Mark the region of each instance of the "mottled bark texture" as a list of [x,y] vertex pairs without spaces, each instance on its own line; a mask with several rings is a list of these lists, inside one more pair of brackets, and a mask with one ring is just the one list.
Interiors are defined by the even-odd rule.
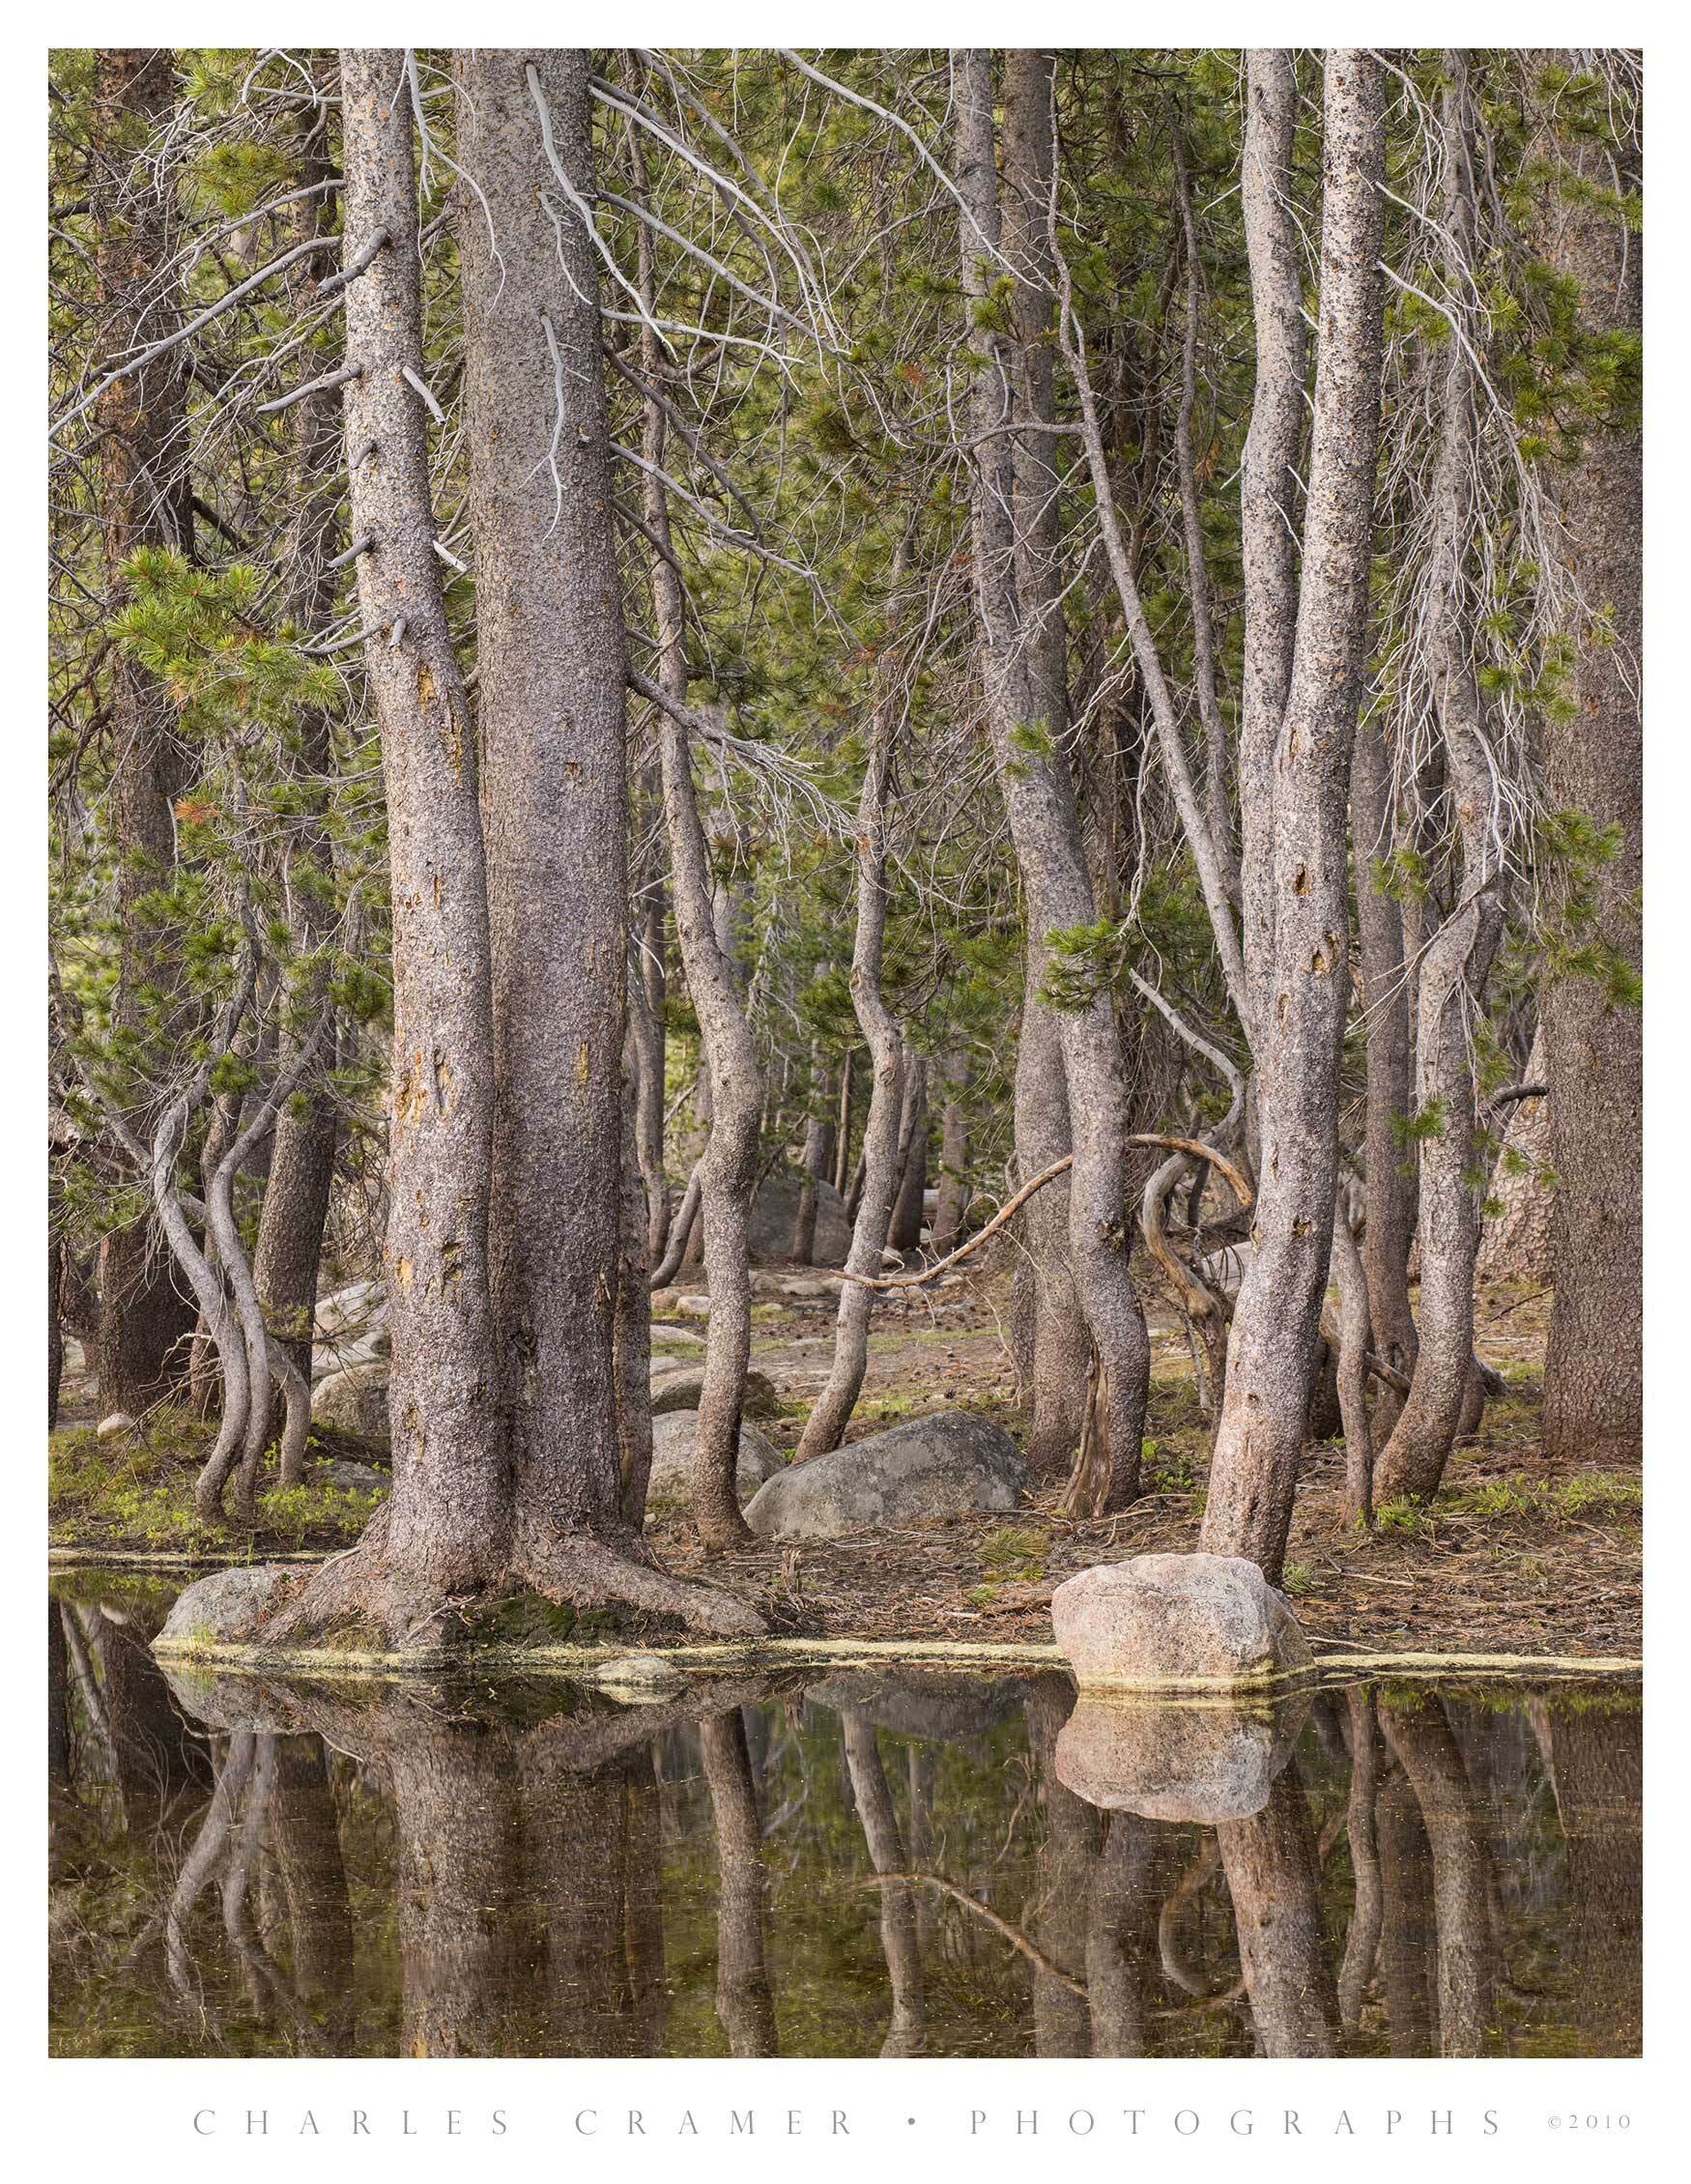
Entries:
[[832,1111],[834,1101],[831,1077],[820,1067],[817,1049],[813,1041],[810,1098],[802,1152],[802,1179],[795,1213],[790,1253],[795,1264],[810,1265],[814,1258],[818,1189],[829,1177],[833,1164],[835,1119]]
[[[1642,1447],[1642,1016],[1636,1003],[1591,977],[1553,974],[1541,1001],[1557,1188],[1551,1215],[1555,1294],[1546,1354],[1544,1433],[1547,1453],[1589,1461],[1638,1457]],[[1593,877],[1592,924],[1628,974],[1642,966],[1642,436],[1635,377],[1622,368],[1619,398],[1610,417],[1591,424],[1546,474],[1568,572],[1585,605],[1572,678],[1573,717],[1544,722],[1545,792],[1553,810],[1577,810],[1617,835],[1616,854]],[[1642,242],[1611,210],[1552,182],[1540,194],[1539,255],[1580,287],[1580,330],[1596,337],[1635,335],[1642,330]],[[1636,138],[1615,149],[1547,131],[1546,154],[1575,181],[1605,191],[1638,186],[1643,156]],[[1555,53],[1543,58],[1577,70],[1584,57]]]
[[1438,2053],[1448,2057],[1484,2054],[1495,2026],[1496,1993],[1500,1970],[1490,1908],[1495,1884],[1483,1819],[1442,1703],[1435,1697],[1389,1703],[1379,1716],[1386,1739],[1419,1803],[1431,1854],[1433,1902],[1437,1938]]
[[[1094,894],[1068,761],[1029,645],[1045,624],[1024,616],[1017,582],[1017,545],[1050,482],[1018,485],[1012,446],[1024,436],[1000,432],[1009,364],[975,309],[1001,270],[995,253],[1001,231],[995,179],[990,56],[979,48],[956,54],[957,174],[962,205],[960,243],[976,369],[970,402],[973,558],[988,714],[998,776],[1023,886],[1029,931],[1040,938],[1094,921]],[[1060,1012],[1058,1021],[1072,1140],[1069,1243],[1074,1279],[1100,1368],[1105,1460],[1093,1466],[1093,1513],[1120,1508],[1136,1494],[1150,1360],[1148,1334],[1129,1265],[1131,1222],[1124,1164],[1125,1080],[1112,1000],[1103,991],[1081,1008]],[[1046,229],[1034,216],[1050,160],[1048,99],[1021,95],[1017,128],[1006,129],[1004,192],[1017,289],[1048,327],[1054,278]],[[1014,416],[1038,426],[1014,374],[1008,390]],[[1050,55],[1028,61],[1048,77]]]
[[[1432,670],[1448,796],[1461,845],[1455,901],[1422,960],[1419,981],[1416,1052],[1418,1115],[1437,1124],[1419,1142],[1419,1335],[1410,1393],[1378,1462],[1380,1499],[1435,1494],[1465,1414],[1474,1367],[1474,1284],[1483,1182],[1475,1182],[1476,1113],[1472,1034],[1504,926],[1502,838],[1494,786],[1498,777],[1473,656],[1476,629],[1467,567],[1475,541],[1472,474],[1479,437],[1475,365],[1466,339],[1447,342],[1440,441],[1432,485],[1433,552],[1428,583],[1436,634]],[[1450,259],[1447,276],[1457,294],[1476,254],[1472,99],[1463,56],[1451,53],[1443,103],[1445,149],[1451,178],[1444,209]]]
[[925,1195],[927,1187],[929,1118],[926,1061],[918,1060],[912,1066],[913,1084],[908,1097],[908,1129],[901,1134],[906,1137],[898,1193],[888,1234],[889,1247],[902,1253],[918,1250],[925,1220]]
[[1545,1708],[1546,1740],[1566,1851],[1569,1885],[1572,1898],[1572,1962],[1581,2054],[1630,2056],[1643,2051],[1642,1712],[1637,1701],[1623,1699],[1611,1706]]
[[1264,1809],[1250,1819],[1219,1822],[1216,1833],[1235,1916],[1242,1972],[1249,2002],[1257,2055],[1274,2057],[1329,2056],[1339,2054],[1340,2019],[1333,1972],[1327,1951],[1320,1898],[1320,1870],[1305,1798],[1295,1758],[1275,1778]]
[[1370,53],[1337,48],[1327,55],[1320,326],[1308,502],[1291,684],[1275,759],[1272,969],[1256,1055],[1262,1160],[1252,1233],[1258,1246],[1236,1307],[1201,1540],[1203,1550],[1253,1559],[1274,1581],[1280,1572],[1317,1363],[1320,1308],[1329,1269],[1337,1160],[1339,1069],[1348,989],[1348,798],[1366,625],[1381,385],[1384,70]]
[[[105,168],[94,199],[97,217],[95,260],[106,362],[170,334],[179,313],[179,286],[163,273],[178,244],[176,193],[181,162],[159,143],[177,98],[172,48],[98,50],[92,132]],[[155,1061],[166,1032],[142,996],[146,988],[168,995],[179,989],[180,971],[168,933],[144,912],[148,897],[169,876],[176,855],[173,805],[187,774],[169,699],[154,675],[121,647],[107,660],[110,770],[105,815],[116,870],[116,924],[119,953],[114,1024]],[[112,382],[96,406],[101,558],[107,597],[114,614],[125,604],[124,563],[143,547],[192,550],[183,356],[175,351]],[[101,1409],[140,1412],[186,1377],[195,1311],[155,1221],[145,1218],[105,1236],[99,1254],[100,1324],[95,1355]],[[150,1137],[156,1116],[142,1106],[131,1118],[140,1136]]]
[[[324,1080],[336,1059],[332,1039],[316,1054],[312,1080],[282,1107],[275,1126],[253,1261],[253,1278],[268,1324],[307,1382],[311,1374],[313,1327],[324,1229],[330,1200],[338,1129],[334,1101]],[[328,568],[340,544],[339,403],[332,389],[319,388],[286,412],[290,439],[292,508],[280,558],[292,575],[288,615],[303,630],[325,626],[335,599],[336,578]],[[307,951],[327,940],[332,926],[331,849],[324,819],[327,778],[334,758],[328,711],[312,706],[303,711],[291,765],[304,786],[305,804],[289,840],[287,901],[297,947]],[[300,244],[326,229],[333,210],[328,102],[300,108],[298,184],[314,191],[289,210],[288,241]],[[320,261],[307,256],[290,276],[295,308],[302,317],[318,309]],[[298,374],[302,384],[321,371],[321,355],[308,351]],[[327,980],[319,976],[315,999],[321,1008]],[[328,73],[331,64],[316,56],[309,65]]]
[[732,2056],[774,2056],[778,2052],[774,2007],[765,1951],[766,1883],[762,1849],[762,1828],[743,1710],[737,1706],[706,1718],[700,1726],[702,1762],[714,1818],[718,1861],[717,2014]]
[[[473,51],[460,57],[459,158],[478,184],[461,208],[472,516],[478,554],[479,740],[447,631],[435,553],[423,403],[406,376],[423,365],[412,120],[399,52],[355,49],[342,55],[347,262],[384,227],[389,240],[347,292],[347,431],[354,534],[374,540],[358,560],[370,696],[381,728],[389,817],[395,1002],[388,1237],[394,1492],[355,1554],[327,1566],[268,1629],[277,1638],[362,1614],[400,1643],[428,1644],[445,1597],[515,1579],[582,1605],[620,1598],[725,1630],[761,1627],[742,1604],[661,1575],[623,1522],[616,1360],[621,1226],[625,765],[620,609],[611,537],[594,253],[576,224],[548,216],[557,159],[584,195],[591,190],[586,54]],[[485,843],[477,788],[477,740],[485,781]]]

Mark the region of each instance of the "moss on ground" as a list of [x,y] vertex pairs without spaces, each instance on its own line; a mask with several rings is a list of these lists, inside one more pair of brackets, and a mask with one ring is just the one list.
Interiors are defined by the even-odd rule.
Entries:
[[[161,1406],[150,1412],[137,1429],[100,1441],[91,1425],[49,1434],[49,1543],[138,1552],[218,1555],[226,1560],[236,1539],[258,1560],[268,1551],[344,1545],[358,1537],[386,1491],[309,1482],[286,1489],[275,1481],[275,1449],[267,1451],[255,1531],[247,1536],[228,1524],[207,1524],[194,1509],[193,1486],[215,1438],[215,1426],[185,1406]],[[341,1458],[368,1463],[373,1453],[368,1445],[332,1428],[313,1426],[307,1452],[308,1473],[318,1462]]]

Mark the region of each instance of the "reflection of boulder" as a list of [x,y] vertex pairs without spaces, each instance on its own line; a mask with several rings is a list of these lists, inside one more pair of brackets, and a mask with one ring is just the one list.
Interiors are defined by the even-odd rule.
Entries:
[[961,1742],[983,1736],[1012,1716],[1023,1706],[1029,1686],[1025,1680],[1004,1678],[982,1681],[977,1676],[902,1671],[896,1673],[846,1672],[806,1686],[806,1700],[840,1713],[858,1713],[875,1727],[901,1737],[934,1742]]
[[1275,1683],[1311,1670],[1310,1652],[1285,1596],[1268,1584],[1257,1565],[1239,1558],[1195,1553],[1146,1555],[1083,1570],[1057,1589],[1052,1599],[1053,1633],[1081,1688],[1222,1687]]
[[[647,1490],[647,1509],[691,1508],[691,1474],[699,1418],[697,1410],[672,1410],[653,1418],[653,1457]],[[736,1467],[736,1493],[744,1506],[767,1478],[782,1468],[784,1458],[755,1424],[741,1423]]]
[[787,1469],[766,1482],[744,1512],[750,1528],[763,1537],[830,1537],[887,1524],[915,1523],[980,1510],[1009,1510],[1016,1507],[1026,1480],[1026,1464],[1009,1435],[987,1419],[969,1413],[952,1413],[915,1420]]
[[[771,1175],[760,1184],[753,1206],[748,1230],[748,1248],[752,1262],[765,1264],[790,1262],[800,1186],[798,1182]],[[851,1229],[841,1195],[827,1183],[817,1188],[817,1216],[813,1262],[819,1266],[843,1266],[850,1245]]]
[[1053,1764],[1058,1779],[1075,1794],[1100,1809],[1129,1811],[1156,1821],[1212,1824],[1249,1818],[1266,1806],[1275,1778],[1286,1767],[1310,1701],[1305,1692],[1275,1707],[1248,1708],[1229,1703],[1083,1697],[1058,1737]]

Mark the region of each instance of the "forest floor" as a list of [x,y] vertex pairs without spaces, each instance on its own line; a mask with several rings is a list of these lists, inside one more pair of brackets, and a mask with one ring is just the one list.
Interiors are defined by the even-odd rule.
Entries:
[[[1633,1657],[1642,1652],[1642,1472],[1548,1461],[1540,1445],[1541,1374],[1549,1292],[1492,1285],[1479,1297],[1476,1346],[1508,1384],[1475,1436],[1459,1444],[1444,1487],[1430,1508],[1386,1505],[1371,1535],[1343,1523],[1343,1443],[1312,1443],[1306,1451],[1284,1580],[1317,1649]],[[1061,1516],[1062,1480],[1036,1480],[1023,1509],[823,1541],[779,1541],[729,1556],[702,1554],[681,1516],[655,1520],[650,1535],[665,1566],[763,1600],[775,1630],[794,1636],[1049,1643],[1051,1590],[1079,1567],[1147,1552],[1195,1548],[1204,1501],[1208,1440],[1184,1335],[1152,1307],[1153,1376],[1142,1497],[1118,1516],[1092,1523]],[[365,1486],[322,1481],[262,1498],[260,1530],[249,1541],[194,1517],[190,1490],[209,1429],[182,1410],[154,1414],[144,1437],[99,1444],[72,1391],[65,1426],[51,1437],[50,1541],[59,1550],[242,1561],[345,1545],[382,1497]],[[1008,1277],[999,1269],[939,1293],[884,1299],[877,1310],[868,1376],[848,1440],[946,1408],[977,1410],[1023,1438],[1007,1347]],[[829,1366],[834,1314],[831,1299],[758,1304],[752,1364],[774,1383],[781,1412],[760,1428],[789,1451]],[[344,1436],[320,1434],[321,1456],[368,1462],[372,1451]]]

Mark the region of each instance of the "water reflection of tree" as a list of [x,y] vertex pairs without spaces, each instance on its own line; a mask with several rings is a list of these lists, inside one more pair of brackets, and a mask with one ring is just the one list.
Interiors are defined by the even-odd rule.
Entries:
[[703,1765],[714,1815],[718,1860],[717,2012],[732,2055],[768,2056],[778,2054],[774,2009],[765,1957],[765,1879],[757,1788],[744,1710],[737,1706],[704,1719],[701,1727]]

